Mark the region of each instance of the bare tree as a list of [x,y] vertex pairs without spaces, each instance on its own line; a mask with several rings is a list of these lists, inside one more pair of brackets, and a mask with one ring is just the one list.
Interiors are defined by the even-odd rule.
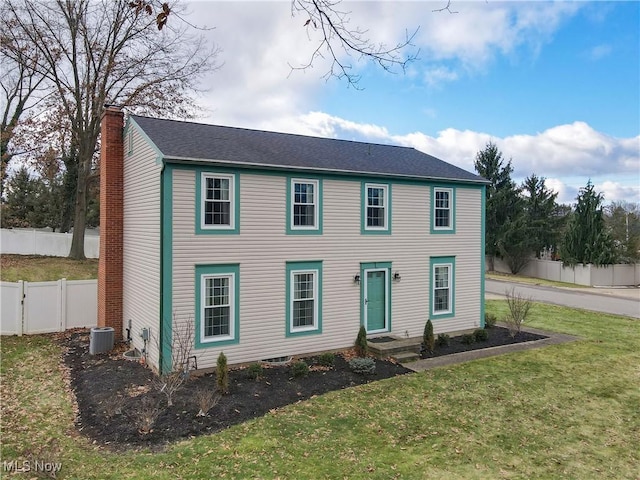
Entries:
[[6,0],[4,15],[21,37],[28,40],[32,49],[36,52],[34,69],[46,78],[56,96],[69,123],[71,132],[69,151],[71,160],[77,168],[76,180],[73,236],[70,257],[80,259],[84,258],[84,232],[86,224],[87,198],[88,187],[96,170],[96,145],[99,137],[101,113],[105,104],[117,104],[139,113],[161,113],[166,117],[191,117],[196,110],[192,97],[203,74],[216,68],[215,61],[218,51],[206,44],[203,37],[190,35],[188,25],[179,21],[158,33],[156,21],[144,13],[131,8],[125,0],[56,0],[48,3],[35,0]]
[[0,198],[3,194],[7,168],[12,156],[10,145],[16,128],[20,119],[26,115],[28,110],[36,105],[39,91],[43,86],[45,75],[39,71],[37,57],[29,43],[15,28],[15,23],[10,18],[6,11],[7,6],[3,3],[0,9],[0,61],[2,65],[2,74],[0,78],[0,86],[2,90],[2,117],[0,127]]

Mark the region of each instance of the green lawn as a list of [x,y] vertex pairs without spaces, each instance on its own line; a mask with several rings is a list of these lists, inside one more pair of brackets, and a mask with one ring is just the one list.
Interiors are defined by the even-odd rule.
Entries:
[[64,278],[68,280],[77,280],[96,279],[98,275],[98,259],[88,259],[80,261],[62,257],[54,257],[31,255],[12,255],[4,254],[0,256],[1,267],[0,270],[0,280],[10,282],[15,282],[20,280],[32,282],[55,281]]
[[[269,415],[210,436],[193,439],[170,446],[161,453],[127,451],[116,453],[96,446],[76,432],[72,424],[75,412],[65,393],[65,381],[58,367],[61,349],[45,336],[2,338],[2,459],[48,458],[63,463],[61,478],[151,478],[155,480],[179,478],[249,478],[316,479],[321,478],[378,479],[573,478],[577,479],[638,478],[640,458],[640,324],[638,320],[537,304],[531,313],[529,325],[581,336],[583,340],[409,375],[324,395],[274,412]],[[487,310],[501,316],[507,311],[504,301],[489,301]]]
[[526,276],[495,272],[486,272],[484,276],[488,279],[524,283],[536,285],[550,286],[566,288],[590,288],[587,286],[571,283],[561,282]]

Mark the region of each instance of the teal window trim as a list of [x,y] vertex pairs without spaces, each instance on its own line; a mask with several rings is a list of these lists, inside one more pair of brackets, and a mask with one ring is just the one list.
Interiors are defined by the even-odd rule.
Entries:
[[387,331],[392,332],[392,293],[391,289],[392,285],[392,262],[369,262],[360,264],[360,324],[367,328],[366,321],[366,312],[365,297],[366,289],[366,271],[371,270],[386,270],[386,304],[387,326]]
[[172,300],[173,272],[172,264],[173,258],[173,166],[165,165],[161,173],[161,242],[160,289],[160,314],[161,322],[159,336],[160,349],[159,354],[159,363],[158,367],[161,374],[172,371],[173,306]]
[[[433,319],[450,318],[455,316],[455,274],[456,270],[455,265],[455,256],[442,257],[430,257],[430,283],[429,306],[429,318]],[[435,267],[448,266],[449,268],[449,310],[442,312],[434,312],[435,284]]]
[[480,324],[481,328],[485,328],[485,271],[486,267],[485,247],[486,209],[486,187],[482,186],[480,193],[481,197],[481,236],[480,245],[481,257],[480,280]]
[[[239,173],[220,172],[213,170],[198,168],[195,171],[196,193],[195,197],[196,205],[195,231],[196,235],[206,235],[211,234],[215,235],[224,234],[240,234],[240,177]],[[233,190],[230,194],[231,205],[230,210],[231,217],[230,226],[206,226],[204,223],[204,211],[203,184],[206,178],[217,177],[230,179],[230,188]]]
[[[286,337],[292,337],[316,334],[322,334],[322,283],[323,265],[322,261],[294,261],[290,262],[286,262],[286,292],[285,296],[286,300]],[[293,303],[294,275],[298,273],[314,273],[314,284],[315,302],[314,307],[315,321],[315,325],[312,327],[297,328],[293,326]]]
[[[431,187],[430,230],[430,234],[456,234],[456,188],[452,186],[445,186],[435,185]],[[446,191],[450,192],[449,204],[450,218],[450,225],[447,227],[436,227],[436,191]]]
[[[222,265],[195,265],[195,349],[211,348],[239,343],[240,335],[239,311],[240,291],[240,269],[239,264],[226,264]],[[230,335],[220,339],[210,338],[204,339],[203,298],[204,280],[213,277],[224,277],[231,278],[230,306],[231,308],[230,320],[232,329]]]
[[[321,178],[315,177],[289,176],[286,179],[286,235],[322,235],[323,231],[323,182]],[[294,183],[312,183],[316,185],[315,200],[315,226],[311,227],[306,227],[294,226],[293,209],[294,211],[294,193],[295,195]]]
[[[363,181],[361,184],[361,234],[366,235],[391,235],[392,231],[392,185],[389,183],[383,183],[372,181]],[[384,204],[385,212],[385,224],[384,228],[378,227],[371,227],[367,226],[368,187],[383,188],[385,192]]]

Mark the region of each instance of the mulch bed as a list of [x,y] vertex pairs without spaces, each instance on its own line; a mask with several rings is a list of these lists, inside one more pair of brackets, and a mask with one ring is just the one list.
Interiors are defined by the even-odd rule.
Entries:
[[484,341],[474,342],[470,344],[463,343],[462,336],[451,337],[450,342],[448,346],[440,346],[436,344],[433,353],[425,352],[421,355],[424,358],[430,358],[469,351],[519,343],[543,339],[548,337],[543,335],[522,331],[514,336],[512,336],[507,328],[497,326],[485,329],[488,333],[488,339]]
[[[317,358],[312,357],[304,360],[312,367],[307,377],[293,378],[290,365],[264,366],[262,376],[257,380],[249,378],[247,369],[231,369],[229,373],[229,393],[220,397],[218,403],[204,416],[198,416],[200,408],[196,399],[198,392],[214,392],[216,388],[216,374],[192,375],[182,388],[173,395],[173,406],[168,407],[166,396],[153,386],[154,374],[138,362],[123,359],[124,345],[109,354],[89,355],[89,331],[81,330],[63,335],[61,340],[65,347],[64,362],[69,371],[71,387],[76,397],[78,412],[76,426],[79,431],[97,443],[115,449],[135,447],[161,448],[169,442],[215,432],[263,415],[274,409],[332,391],[404,374],[411,371],[398,364],[384,360],[376,360],[375,374],[364,376],[352,372],[345,357],[349,358],[349,351],[344,355],[336,355],[333,368],[319,367]],[[513,339],[504,328],[494,327],[490,332],[489,341],[462,345],[455,336],[448,347],[437,347],[432,356],[444,355],[474,349],[545,338],[524,333]],[[141,433],[142,416],[157,415],[149,432]]]

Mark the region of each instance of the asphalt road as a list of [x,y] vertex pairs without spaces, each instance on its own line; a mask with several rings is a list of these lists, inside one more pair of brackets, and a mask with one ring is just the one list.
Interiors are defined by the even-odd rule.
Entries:
[[569,289],[518,283],[485,279],[485,293],[504,297],[506,292],[515,287],[515,292],[527,297],[531,297],[534,301],[588,310],[632,317],[640,319],[640,295],[636,295],[634,290],[631,295],[623,295],[621,290],[620,295],[599,293],[597,289],[589,288]]

